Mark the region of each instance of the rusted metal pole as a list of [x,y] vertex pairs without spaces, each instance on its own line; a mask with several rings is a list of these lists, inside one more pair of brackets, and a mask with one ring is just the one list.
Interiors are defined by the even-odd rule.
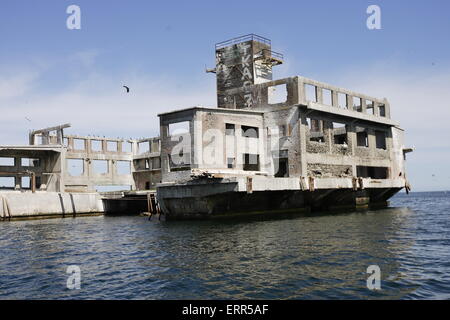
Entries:
[[36,176],[35,172],[32,172],[31,175],[31,187],[32,193],[35,193],[36,191]]

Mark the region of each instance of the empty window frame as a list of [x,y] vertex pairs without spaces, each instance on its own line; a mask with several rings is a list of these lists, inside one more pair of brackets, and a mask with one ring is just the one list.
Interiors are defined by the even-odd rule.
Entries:
[[15,178],[13,177],[0,177],[0,188],[9,189],[14,189],[15,187]]
[[103,150],[102,140],[91,140],[91,151],[96,152],[102,152]]
[[116,171],[118,175],[127,175],[131,174],[131,161],[127,161],[119,160],[116,163]]
[[359,147],[369,147],[368,136],[368,129],[360,127],[356,127],[356,131],[357,145]]
[[132,152],[132,143],[125,141],[123,141],[122,144],[122,152]]
[[367,114],[375,115],[375,113],[374,102],[370,100],[365,100],[366,106],[366,110]]
[[386,132],[377,130],[375,132],[376,143],[376,147],[377,149],[381,149],[385,150],[387,149],[386,138]]
[[389,169],[386,167],[379,167],[361,166],[357,166],[357,176],[360,177],[364,178],[381,179],[388,179],[389,177]]
[[146,141],[138,143],[138,149],[140,154],[149,152],[150,150],[150,141]]
[[36,158],[21,158],[21,166],[24,167],[40,167],[40,159]]
[[83,175],[84,171],[84,160],[82,159],[67,159],[67,168],[69,175],[74,176],[78,176]]
[[15,158],[11,157],[0,157],[0,166],[7,166],[14,167],[15,165]]
[[313,102],[317,102],[317,97],[316,86],[308,84],[305,84],[305,90],[306,100],[309,101]]
[[27,176],[23,176],[22,178],[21,176],[21,188],[24,189],[31,189],[31,178]]
[[249,154],[245,153],[247,154],[243,154],[243,170],[246,171],[258,171],[260,170],[259,155],[255,154]]
[[235,158],[227,158],[227,168],[231,169],[235,167]]
[[107,141],[107,151],[112,152],[117,152],[118,150],[118,142],[116,141]]
[[331,106],[332,104],[332,91],[324,88],[325,89],[322,89],[323,104]]
[[241,126],[242,134],[243,137],[256,138],[260,137],[259,136],[259,130],[257,127],[245,126]]
[[286,84],[282,84],[280,85],[272,86],[268,88],[268,102],[269,104],[273,104],[286,103],[287,99],[287,89]]
[[344,93],[339,92],[338,95],[338,105],[341,109],[342,108],[346,109],[347,107],[347,95]]
[[76,150],[85,150],[85,140],[83,139],[74,138],[73,141],[73,149]]
[[97,174],[104,174],[108,173],[108,161],[106,160],[92,160],[92,168],[94,173]]
[[353,110],[360,112],[362,112],[362,99],[358,97],[353,97]]
[[323,143],[325,142],[323,130],[323,120],[315,119],[311,118],[307,118],[307,122],[310,134],[310,141]]
[[235,135],[235,124],[226,123],[225,125],[225,129],[226,135],[233,136]]
[[168,132],[169,136],[184,134],[189,133],[190,131],[190,122],[188,121],[183,121],[181,122],[173,123],[169,124],[168,128]]
[[346,145],[348,144],[347,135],[347,128],[346,124],[336,122],[332,122],[333,138],[334,144],[342,145]]
[[386,117],[386,109],[385,105],[380,105],[379,108],[379,115],[382,117]]

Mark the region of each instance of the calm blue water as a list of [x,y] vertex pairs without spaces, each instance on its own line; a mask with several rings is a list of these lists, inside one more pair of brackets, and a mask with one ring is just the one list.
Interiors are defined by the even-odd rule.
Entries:
[[[450,299],[450,192],[444,193],[416,193],[396,196],[392,202],[393,208],[385,210],[343,214],[331,216],[299,216],[288,218],[262,218],[230,221],[168,222],[149,221],[143,217],[94,217],[8,222],[0,223],[0,298],[9,299],[232,299]],[[381,269],[381,292],[372,292],[366,288],[366,270],[369,265],[378,265]],[[68,265],[78,265],[81,270],[81,290],[69,290],[66,286],[67,276],[66,269]]]

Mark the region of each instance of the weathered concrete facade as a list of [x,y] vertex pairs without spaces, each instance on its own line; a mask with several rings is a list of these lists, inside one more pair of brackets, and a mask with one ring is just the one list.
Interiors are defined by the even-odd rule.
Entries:
[[[216,68],[207,72],[216,72],[218,108],[198,106],[160,114],[160,137],[137,140],[128,140],[63,134],[69,124],[30,132],[29,146],[0,146],[0,177],[10,178],[9,192],[0,192],[4,207],[1,212],[4,217],[12,211],[7,208],[9,203],[19,203],[15,194],[25,193],[29,195],[45,192],[49,194],[49,204],[56,201],[50,193],[59,194],[61,206],[53,211],[65,214],[67,199],[84,201],[82,194],[91,194],[100,186],[123,186],[132,191],[127,203],[117,199],[101,208],[93,197],[88,207],[75,203],[75,207],[83,207],[87,213],[97,210],[121,211],[132,206],[134,211],[140,208],[135,199],[146,194],[157,187],[157,197],[162,211],[169,218],[200,218],[239,213],[278,211],[323,210],[339,207],[385,206],[389,198],[403,188],[409,189],[405,167],[405,154],[413,150],[404,147],[404,133],[399,124],[391,119],[389,101],[299,76],[273,80],[272,67],[283,63],[283,55],[272,51],[270,40],[256,35],[248,35],[216,44]],[[27,210],[34,214],[42,208],[15,209],[16,209],[23,217]]]
[[[386,99],[380,99],[299,76],[276,80],[272,80],[272,66],[281,63],[281,60],[266,56],[264,64],[267,68],[266,77],[255,77],[261,47],[272,53],[270,43],[263,38],[245,36],[216,45],[218,100],[218,108],[197,107],[160,114],[161,131],[162,183],[158,188],[158,196],[163,211],[169,216],[178,218],[204,217],[237,212],[248,212],[274,210],[327,209],[338,206],[386,205],[389,198],[404,187],[409,188],[404,165],[405,154],[411,150],[404,147],[403,130],[390,117],[390,105]],[[189,131],[183,139],[169,134],[168,126],[182,121],[188,123]],[[171,166],[167,160],[177,154],[183,154],[188,164],[178,168]],[[274,93],[281,91],[285,93],[278,99],[273,99]]]

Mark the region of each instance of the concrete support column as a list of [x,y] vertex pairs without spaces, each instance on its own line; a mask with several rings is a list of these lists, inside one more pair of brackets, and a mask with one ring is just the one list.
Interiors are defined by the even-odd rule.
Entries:
[[338,92],[334,90],[332,92],[332,106],[335,107],[339,107],[338,94]]
[[321,87],[317,86],[315,86],[316,95],[317,103],[323,104],[323,91]]
[[308,137],[307,134],[308,125],[306,120],[306,116],[304,113],[300,113],[299,118],[298,124],[299,142],[299,151],[300,165],[300,169],[299,176],[307,177],[307,151],[306,146]]
[[362,98],[360,98],[361,104],[361,112],[365,114],[367,114],[367,109],[366,100]]
[[353,110],[353,96],[347,94],[346,97],[346,101],[348,111],[349,110]]
[[305,86],[304,82],[300,79],[302,78],[297,78],[298,80],[298,95],[299,103],[305,105],[306,105],[306,101]]

